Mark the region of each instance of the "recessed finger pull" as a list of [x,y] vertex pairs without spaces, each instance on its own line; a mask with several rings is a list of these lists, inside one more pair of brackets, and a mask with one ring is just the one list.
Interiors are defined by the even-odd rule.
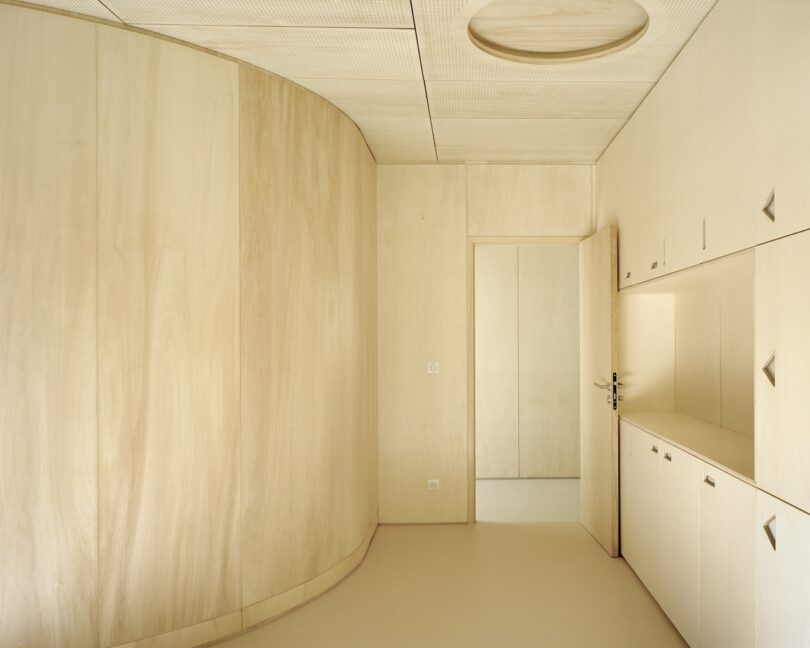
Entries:
[[704,479],[704,483],[713,488],[715,488],[716,484],[714,479],[710,476],[706,475]]
[[773,189],[770,194],[765,204],[762,209],[763,213],[773,222],[775,222],[776,215],[775,206],[775,189]]
[[774,514],[763,526],[764,531],[774,551],[776,550],[776,546],[775,525],[776,517]]
[[655,445],[654,444],[651,448],[651,451],[656,454],[658,454],[659,451],[657,446]]
[[665,461],[666,459],[668,462],[672,462],[672,457],[670,453],[668,452],[664,454]]
[[776,374],[775,373],[775,353],[772,353],[767,362],[762,366],[762,370],[765,375],[768,379],[771,384],[775,387]]

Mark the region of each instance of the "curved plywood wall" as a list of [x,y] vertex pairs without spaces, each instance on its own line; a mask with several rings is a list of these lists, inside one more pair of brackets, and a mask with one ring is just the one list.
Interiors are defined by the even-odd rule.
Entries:
[[330,104],[289,82],[227,59],[144,34],[46,12],[0,4],[0,519],[0,645],[22,647],[197,646],[273,618],[330,587],[361,561],[377,523],[375,163],[355,125]]

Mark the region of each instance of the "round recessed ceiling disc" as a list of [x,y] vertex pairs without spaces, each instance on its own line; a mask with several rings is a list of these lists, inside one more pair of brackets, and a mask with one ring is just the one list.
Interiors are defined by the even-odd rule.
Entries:
[[634,0],[495,0],[478,11],[469,22],[468,35],[478,47],[492,55],[510,60],[538,63],[556,63],[598,57],[623,49],[639,39],[647,29],[649,17],[644,8]]

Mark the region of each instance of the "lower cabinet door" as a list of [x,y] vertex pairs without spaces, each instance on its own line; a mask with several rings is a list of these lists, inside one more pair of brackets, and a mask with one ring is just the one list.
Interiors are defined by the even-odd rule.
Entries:
[[755,576],[753,567],[755,552],[755,536],[757,513],[757,495],[754,487],[701,461],[699,496],[700,518],[700,549],[699,578],[700,586],[699,647],[704,648],[753,648],[755,643]]
[[765,493],[757,491],[757,523],[755,527],[756,567],[756,647],[761,648],[805,648],[810,645],[810,516]]
[[620,421],[620,550],[622,556],[628,564],[634,567],[636,555],[636,548],[638,540],[638,521],[636,509],[633,502],[635,492],[633,476],[633,442],[635,427]]
[[632,506],[634,507],[636,540],[633,547],[633,561],[631,565],[638,576],[653,596],[658,600],[659,592],[659,525],[660,461],[662,441],[636,428],[633,431],[633,471]]
[[656,596],[662,608],[690,646],[697,647],[699,636],[699,525],[700,521],[699,498],[701,463],[698,459],[664,442],[661,449],[660,472],[660,525],[659,591]]

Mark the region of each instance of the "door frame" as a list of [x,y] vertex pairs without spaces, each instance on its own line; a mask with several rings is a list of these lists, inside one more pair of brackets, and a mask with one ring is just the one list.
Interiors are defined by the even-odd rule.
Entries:
[[476,524],[476,488],[475,401],[475,249],[480,246],[503,245],[576,245],[585,239],[589,236],[484,236],[468,237],[467,242],[467,373],[468,380],[467,391],[467,482],[468,486],[467,503],[467,524]]

